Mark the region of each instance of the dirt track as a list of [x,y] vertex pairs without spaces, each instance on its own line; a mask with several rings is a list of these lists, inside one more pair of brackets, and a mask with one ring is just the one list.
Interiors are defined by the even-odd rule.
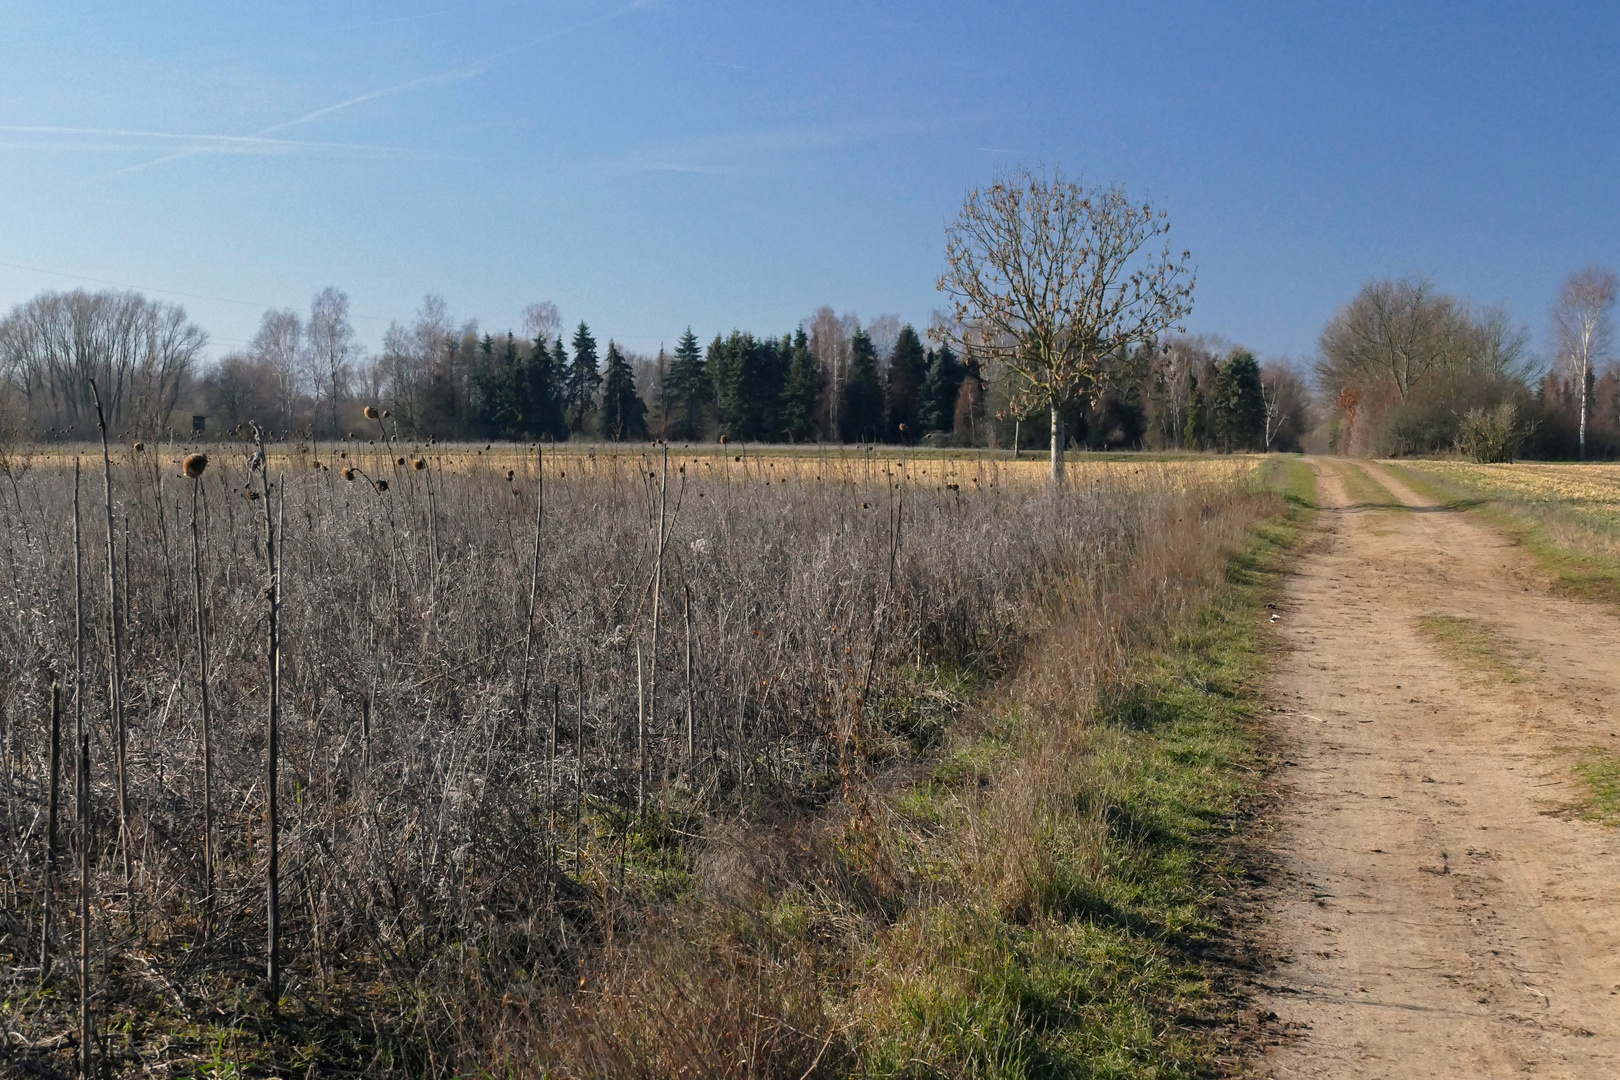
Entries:
[[[1265,944],[1280,958],[1261,988],[1262,1006],[1276,1013],[1286,1034],[1251,1066],[1250,1075],[1274,1077],[1620,1077],[1620,830],[1580,819],[1571,809],[1584,792],[1571,771],[1578,751],[1620,749],[1620,617],[1607,608],[1556,598],[1521,551],[1471,516],[1434,507],[1376,464],[1364,467],[1404,508],[1352,503],[1343,474],[1363,466],[1343,461],[1317,461],[1323,533],[1302,559],[1280,605],[1275,628],[1283,647],[1273,682],[1275,728],[1283,740],[1285,792],[1274,845],[1283,875],[1264,927]],[[1435,638],[1436,621],[1476,636],[1473,660]]]

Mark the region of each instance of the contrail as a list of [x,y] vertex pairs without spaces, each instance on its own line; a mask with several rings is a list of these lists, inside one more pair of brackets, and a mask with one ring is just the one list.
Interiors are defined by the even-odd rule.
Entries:
[[[645,0],[636,0],[604,14],[546,34],[496,52],[464,65],[369,92],[317,109],[302,116],[264,128],[252,137],[260,138],[315,121],[359,105],[425,86],[463,81],[481,75],[495,62],[525,50],[613,19],[636,8],[646,6]],[[209,152],[209,148],[191,148],[107,173],[103,179],[120,176]]]
[[384,151],[394,148],[371,144],[348,143],[270,138],[263,135],[251,136],[165,132],[134,129],[111,129],[80,127],[31,125],[0,125],[0,133],[90,136],[190,142],[202,142],[227,146],[278,148],[315,148]]

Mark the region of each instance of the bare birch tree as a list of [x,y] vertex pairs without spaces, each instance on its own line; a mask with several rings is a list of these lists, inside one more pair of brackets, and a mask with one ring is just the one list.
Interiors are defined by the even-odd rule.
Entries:
[[1094,398],[1103,390],[1105,357],[1175,328],[1191,309],[1194,281],[1189,268],[1190,253],[1171,254],[1168,213],[1131,200],[1121,185],[1086,187],[1054,170],[1049,176],[1021,168],[968,195],[960,215],[946,233],[946,269],[938,286],[953,299],[955,322],[967,328],[959,342],[964,350],[1003,365],[1016,376],[1015,408],[1047,410],[1051,420],[1051,473],[1054,483],[1063,480],[1063,410],[1075,401]]
[[556,304],[550,301],[542,301],[526,306],[522,314],[525,333],[529,341],[542,340],[549,344],[558,334],[561,326],[561,314]]
[[309,367],[320,396],[325,397],[330,414],[331,430],[334,435],[339,432],[339,403],[346,394],[354,360],[358,350],[353,329],[349,321],[349,301],[346,293],[329,285],[313,298],[306,336]]
[[1613,342],[1612,310],[1616,295],[1617,281],[1614,271],[1598,266],[1590,266],[1566,278],[1552,311],[1557,366],[1566,378],[1579,383],[1579,457],[1585,459],[1590,390],[1598,366],[1609,358]]
[[291,425],[296,411],[298,365],[304,337],[304,326],[297,313],[289,308],[266,310],[250,347],[251,358],[271,373],[274,384],[276,427],[284,431]]

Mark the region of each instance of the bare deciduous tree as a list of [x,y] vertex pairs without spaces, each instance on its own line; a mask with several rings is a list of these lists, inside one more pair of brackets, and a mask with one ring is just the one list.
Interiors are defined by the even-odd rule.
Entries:
[[809,347],[822,372],[826,390],[827,409],[826,428],[838,432],[839,404],[851,356],[853,335],[860,327],[858,316],[853,311],[838,316],[830,306],[822,306],[808,320]]
[[424,394],[434,363],[442,359],[453,345],[457,335],[444,300],[439,296],[427,294],[415,319],[409,328],[392,322],[384,336],[383,366],[386,372],[393,409],[401,416],[401,422],[411,429],[419,428],[424,418]]
[[186,382],[207,345],[207,334],[188,320],[182,307],[150,300],[135,292],[77,292],[45,292],[14,308],[0,324],[0,369],[12,373],[29,414],[67,426],[93,413],[89,381],[94,378],[103,389],[108,422],[116,428],[131,426],[154,434],[166,428]]
[[260,326],[250,346],[250,357],[274,376],[275,427],[285,430],[291,423],[296,411],[298,362],[303,345],[304,331],[303,323],[296,312],[289,308],[267,310],[262,317]]
[[548,343],[558,336],[561,325],[561,314],[556,304],[550,301],[542,301],[526,306],[522,314],[524,330],[529,340],[543,340]]
[[1460,312],[1454,299],[1436,293],[1431,282],[1424,278],[1371,281],[1324,329],[1319,347],[1324,358],[1324,378],[1330,382],[1388,381],[1402,402],[1408,401],[1415,387],[1428,378],[1453,366],[1457,358],[1454,346]]
[[1613,342],[1612,310],[1616,295],[1617,281],[1614,271],[1598,266],[1590,266],[1566,278],[1552,310],[1552,318],[1557,367],[1566,378],[1579,384],[1579,457],[1585,458],[1590,389],[1598,366],[1609,358]]
[[1299,440],[1306,431],[1310,401],[1309,390],[1290,360],[1283,358],[1267,361],[1261,368],[1261,384],[1265,410],[1265,449],[1297,450]]
[[[954,300],[955,321],[970,329],[958,343],[980,357],[1006,365],[1019,381],[1015,404],[1048,410],[1052,423],[1051,468],[1054,483],[1063,477],[1062,409],[1081,398],[1095,398],[1103,380],[1103,361],[1107,356],[1172,329],[1190,311],[1194,284],[1185,250],[1175,257],[1168,242],[1168,214],[1131,200],[1120,184],[1087,188],[1055,171],[1049,176],[1021,168],[968,195],[960,215],[947,232],[947,269],[938,286]],[[1166,237],[1161,251],[1149,247]]]
[[313,298],[306,336],[309,365],[319,396],[324,396],[330,413],[331,429],[335,435],[339,430],[339,404],[346,395],[354,359],[358,351],[354,331],[348,317],[349,305],[347,294],[329,285]]

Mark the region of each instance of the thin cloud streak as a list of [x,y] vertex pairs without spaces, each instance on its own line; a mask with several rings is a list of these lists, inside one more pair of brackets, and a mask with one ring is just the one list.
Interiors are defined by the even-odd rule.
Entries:
[[[363,104],[393,96],[426,86],[452,84],[483,75],[496,61],[616,18],[646,4],[638,0],[601,15],[501,50],[467,64],[358,95],[312,111],[297,118],[269,126],[256,133],[258,138],[310,123]],[[166,155],[153,160],[129,166],[107,174],[102,179],[108,179],[148,169],[209,152],[210,148],[194,148]]]
[[0,133],[55,136],[94,137],[109,139],[131,139],[155,141],[173,141],[252,149],[326,149],[399,153],[397,148],[373,144],[281,139],[258,136],[241,136],[198,133],[180,133],[142,130],[30,125],[0,125]]

